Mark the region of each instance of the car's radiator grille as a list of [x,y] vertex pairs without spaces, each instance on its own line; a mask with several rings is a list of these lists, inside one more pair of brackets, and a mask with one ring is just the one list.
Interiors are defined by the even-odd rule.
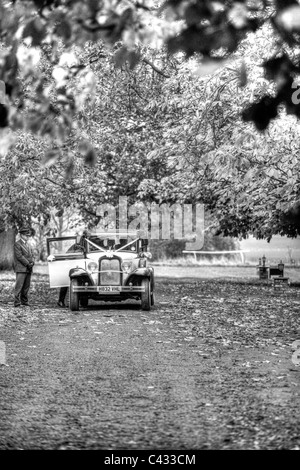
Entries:
[[111,259],[103,258],[99,260],[99,284],[102,285],[120,285],[121,283],[121,270],[120,263],[119,259]]

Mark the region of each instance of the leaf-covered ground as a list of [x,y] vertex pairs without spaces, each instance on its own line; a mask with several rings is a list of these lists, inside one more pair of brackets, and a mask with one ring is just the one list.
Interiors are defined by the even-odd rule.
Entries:
[[[150,312],[141,312],[138,307],[100,307],[92,306],[76,315],[56,308],[57,291],[49,290],[46,276],[35,275],[32,286],[32,307],[17,317],[13,314],[12,291],[15,277],[9,273],[1,275],[0,340],[7,342],[7,366],[0,366],[2,422],[0,426],[0,448],[137,449],[300,449],[300,367],[293,358],[295,341],[300,339],[300,289],[296,285],[276,290],[269,284],[257,281],[209,279],[205,280],[157,278],[156,307]],[[95,387],[95,376],[106,376]],[[34,413],[29,404],[32,400],[36,403]],[[106,403],[99,416],[96,409]],[[18,418],[18,408],[25,414]],[[88,407],[89,399],[93,401],[93,408]],[[70,348],[74,352],[69,363]],[[86,357],[83,368],[81,356]],[[65,423],[67,416],[72,426]]]

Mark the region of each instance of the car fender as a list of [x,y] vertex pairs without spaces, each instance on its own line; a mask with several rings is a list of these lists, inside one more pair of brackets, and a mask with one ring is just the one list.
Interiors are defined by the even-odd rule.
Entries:
[[125,282],[125,285],[128,285],[134,277],[145,277],[149,278],[152,286],[152,290],[153,290],[154,284],[154,271],[152,267],[147,267],[145,268],[138,268],[134,271],[131,273],[130,273]]
[[83,278],[87,281],[88,281],[90,285],[94,285],[94,282],[92,278],[88,272],[82,268],[74,268],[69,271],[69,275],[70,279],[79,278]]
[[155,284],[154,277],[154,268],[151,266],[149,267],[148,268],[150,272],[150,280],[152,287],[152,289],[151,289],[153,292]]
[[155,283],[154,273],[154,269],[152,266],[150,267],[149,268],[151,275],[151,280],[150,280],[152,287],[152,291],[154,291]]

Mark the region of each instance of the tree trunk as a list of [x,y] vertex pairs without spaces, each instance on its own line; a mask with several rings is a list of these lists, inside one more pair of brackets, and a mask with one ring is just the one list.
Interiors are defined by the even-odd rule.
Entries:
[[14,229],[10,229],[7,231],[1,231],[0,234],[0,270],[9,270],[13,269],[14,251],[15,234],[15,230]]

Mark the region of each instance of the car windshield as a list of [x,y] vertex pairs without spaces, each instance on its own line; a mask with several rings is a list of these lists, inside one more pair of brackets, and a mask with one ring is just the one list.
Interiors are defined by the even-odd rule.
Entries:
[[120,250],[122,249],[134,252],[137,250],[137,242],[133,242],[137,238],[134,236],[129,236],[126,238],[120,238],[116,235],[115,237],[111,234],[107,236],[90,236],[87,241],[87,249],[89,253],[90,252],[106,250]]

